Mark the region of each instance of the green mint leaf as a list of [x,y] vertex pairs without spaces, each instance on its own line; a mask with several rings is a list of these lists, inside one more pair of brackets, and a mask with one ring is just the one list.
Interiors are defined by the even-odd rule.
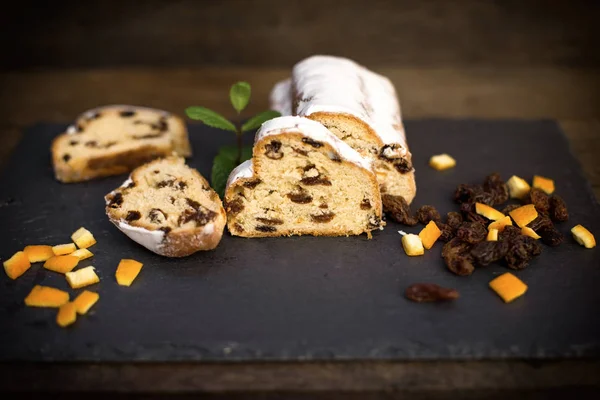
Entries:
[[213,161],[213,165],[211,173],[211,186],[223,200],[227,180],[231,172],[236,166],[235,162],[235,158],[230,158],[223,154],[218,154]]
[[272,110],[268,110],[260,113],[251,118],[242,125],[242,132],[253,130],[258,128],[265,122],[271,119],[281,116],[281,114],[277,111]]
[[[236,146],[222,146],[213,161],[213,165],[211,173],[211,185],[221,198],[224,198],[224,192],[227,180],[231,172],[237,165],[236,160],[238,149]],[[252,146],[244,146],[242,149],[242,162],[252,158]]]
[[187,116],[191,119],[195,120],[199,120],[208,126],[224,130],[232,131],[237,132],[236,126],[221,115],[207,108],[199,106],[188,107],[185,111]]
[[249,102],[251,94],[251,88],[249,83],[241,81],[236,83],[231,87],[230,92],[230,100],[235,110],[239,113],[246,107]]

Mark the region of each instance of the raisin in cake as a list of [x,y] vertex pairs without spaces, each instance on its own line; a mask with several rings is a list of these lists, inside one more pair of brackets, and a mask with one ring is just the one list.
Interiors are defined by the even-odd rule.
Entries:
[[172,155],[187,157],[191,155],[191,149],[185,124],[182,119],[165,111],[144,107],[125,105],[110,105],[89,110],[78,117],[75,123],[68,128],[66,132],[56,137],[51,148],[53,165],[56,178],[62,182],[77,182],[90,180],[96,178],[126,173],[138,166],[157,158]]
[[256,134],[252,159],[241,164],[230,174],[225,193],[225,199],[228,221],[228,228],[232,235],[247,237],[304,235],[327,236],[341,236],[358,235],[365,232],[370,236],[372,230],[383,228],[381,199],[375,175],[370,162],[332,134],[320,123],[302,117],[286,116],[272,119],[264,123]]
[[183,157],[172,157],[155,160],[135,169],[123,185],[105,196],[106,204],[106,212],[111,222],[130,238],[150,250],[158,254],[171,257],[183,257],[198,251],[214,249],[220,242],[226,221],[225,212],[219,197],[200,173],[186,165]]
[[410,204],[416,195],[415,173],[412,163],[412,157],[407,144],[398,98],[394,87],[389,79],[373,72],[349,59],[330,56],[312,56],[301,61],[293,67],[291,78],[278,82],[271,91],[270,99],[271,107],[285,115],[294,115],[306,117],[319,122],[362,155],[371,159],[376,173],[382,194],[401,196]]

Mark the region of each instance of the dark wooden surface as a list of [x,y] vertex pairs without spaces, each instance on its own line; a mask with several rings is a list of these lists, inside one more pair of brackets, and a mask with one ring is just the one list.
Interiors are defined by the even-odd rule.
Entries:
[[[0,64],[0,169],[20,138],[24,128],[37,122],[70,122],[80,111],[99,105],[118,102],[152,106],[180,113],[189,105],[202,104],[230,114],[226,90],[235,80],[248,80],[254,88],[249,114],[264,108],[271,85],[288,74],[288,68],[300,58],[315,53],[332,53],[354,58],[391,77],[400,93],[404,118],[551,118],[559,121],[596,194],[600,199],[600,57],[598,49],[600,3],[593,0],[562,2],[536,0],[478,1],[408,1],[244,0],[56,1],[37,5],[31,0],[10,3],[0,15],[0,43],[4,52]],[[575,394],[584,399],[599,395],[600,360],[531,363],[519,362],[312,363],[133,365],[0,365],[0,389],[45,395],[64,391],[78,397],[85,391],[115,394],[135,394],[140,398],[158,398],[162,394],[194,395],[201,393],[212,398],[302,399],[457,398],[563,398]]]

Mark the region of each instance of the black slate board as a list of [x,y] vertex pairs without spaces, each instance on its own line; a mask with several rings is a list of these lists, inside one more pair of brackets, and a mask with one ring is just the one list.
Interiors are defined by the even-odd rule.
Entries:
[[[50,140],[64,127],[55,125],[38,125],[29,130],[15,152],[0,181],[0,254],[2,261],[27,244],[54,244],[68,242],[70,233],[83,224],[94,233],[99,242],[92,249],[96,257],[83,261],[80,266],[95,265],[102,281],[89,288],[102,294],[92,313],[79,319],[69,330],[55,325],[55,310],[26,308],[22,301],[34,284],[46,284],[70,291],[64,277],[35,265],[16,282],[0,275],[0,360],[174,361],[183,360],[470,359],[585,357],[600,355],[600,323],[596,309],[600,301],[600,251],[577,246],[568,232],[571,226],[581,222],[600,238],[600,209],[562,133],[552,121],[474,121],[427,120],[407,122],[406,127],[417,170],[418,194],[413,205],[434,204],[442,213],[456,209],[450,199],[453,188],[460,182],[480,182],[486,174],[498,170],[506,179],[513,173],[530,179],[533,174],[548,175],[557,181],[557,192],[567,200],[572,218],[559,227],[567,239],[560,248],[544,247],[543,254],[527,269],[516,274],[530,285],[526,296],[506,305],[488,287],[489,280],[506,270],[500,264],[477,270],[471,277],[457,277],[446,270],[440,258],[441,242],[422,257],[405,257],[397,229],[415,232],[421,227],[405,228],[391,222],[370,241],[365,236],[345,238],[317,238],[309,237],[254,239],[233,238],[226,233],[218,249],[181,259],[168,259],[150,253],[122,235],[104,216],[103,195],[124,181],[124,176],[65,186],[53,180],[48,151]],[[207,176],[216,147],[232,140],[231,135],[200,126],[190,126],[195,155],[189,163]],[[459,289],[462,298],[449,304],[415,304],[403,298],[404,287],[418,281],[430,281]],[[144,268],[132,287],[119,287],[114,280],[115,269],[120,258],[133,258],[144,262]],[[430,155],[447,151],[459,160],[456,169],[438,173],[426,165]]]

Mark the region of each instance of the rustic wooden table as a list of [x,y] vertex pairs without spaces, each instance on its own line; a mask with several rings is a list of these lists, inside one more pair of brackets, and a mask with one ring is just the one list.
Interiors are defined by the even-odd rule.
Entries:
[[[409,397],[414,398],[496,398],[519,395],[529,398],[547,398],[553,395],[597,395],[600,388],[600,360],[573,360],[532,363],[526,361],[428,362],[393,363],[383,362],[207,364],[81,365],[0,365],[0,387],[6,390],[44,392],[112,392],[145,395],[149,394],[204,393],[216,398],[354,398],[359,399]],[[531,67],[514,69],[396,68],[378,69],[393,80],[399,90],[405,119],[436,117],[443,118],[534,119],[541,118],[557,120],[567,135],[597,197],[600,193],[600,78],[596,70]],[[248,114],[267,108],[268,92],[273,84],[288,73],[285,69],[257,68],[127,68],[95,70],[62,70],[58,72],[17,72],[0,74],[0,132],[1,136],[0,159],[2,168],[26,127],[37,122],[68,122],[85,109],[104,104],[123,103],[153,106],[181,114],[188,105],[206,105],[226,114],[231,111],[226,92],[233,81],[246,80],[252,84],[253,94]]]

